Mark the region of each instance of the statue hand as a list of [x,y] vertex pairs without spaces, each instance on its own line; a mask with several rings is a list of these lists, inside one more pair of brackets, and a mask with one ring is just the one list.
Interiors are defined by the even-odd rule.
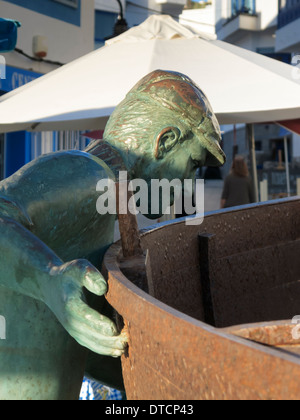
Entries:
[[63,326],[68,332],[78,343],[96,353],[107,356],[118,357],[123,354],[127,343],[127,338],[125,334],[118,335],[116,326],[111,320],[92,309],[86,304],[83,290],[83,286],[95,295],[102,296],[107,292],[107,283],[99,272],[87,260],[77,260],[52,269],[50,274],[55,276],[57,281],[56,286],[53,290],[53,283],[51,283],[51,291],[47,293],[46,302]]

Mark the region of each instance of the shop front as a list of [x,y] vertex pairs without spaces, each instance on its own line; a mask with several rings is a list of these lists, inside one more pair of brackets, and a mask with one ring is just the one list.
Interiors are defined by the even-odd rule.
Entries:
[[[16,132],[7,134],[0,134],[0,174],[1,178],[8,177],[25,164],[31,160],[31,138],[32,134],[24,131],[20,132]],[[1,96],[18,88],[42,76],[42,74],[9,66],[5,66],[5,77],[0,79],[0,94]]]
[[[80,132],[76,131],[52,132],[33,132],[22,131],[4,134],[0,134],[0,179],[8,177],[14,173],[23,166],[32,160],[44,154],[60,150],[64,150],[77,149],[81,150],[85,148],[89,141],[86,137],[82,137]],[[33,81],[42,76],[42,74],[9,66],[5,66],[5,78],[0,78],[0,96],[19,88],[28,83]]]

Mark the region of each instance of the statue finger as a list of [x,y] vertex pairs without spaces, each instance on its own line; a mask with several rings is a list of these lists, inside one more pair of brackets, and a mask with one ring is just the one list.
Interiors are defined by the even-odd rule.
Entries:
[[82,259],[69,262],[61,266],[59,270],[62,275],[67,276],[80,287],[84,286],[92,293],[100,296],[104,295],[107,291],[107,284],[105,280],[101,274],[89,261]]
[[119,335],[107,335],[107,332],[111,333],[112,331],[111,327],[113,326],[114,331],[116,334],[116,329],[112,321],[101,315],[96,312],[97,319],[92,319],[96,313],[89,308],[89,311],[85,311],[85,315],[82,319],[78,314],[69,320],[67,328],[70,334],[78,343],[94,352],[102,355],[106,355],[114,357],[118,357],[123,354],[127,345],[127,336],[123,334]]
[[71,328],[72,328],[72,324],[81,325],[84,331],[96,331],[103,335],[110,337],[118,336],[118,331],[116,326],[114,322],[107,317],[92,309],[84,302],[79,298],[73,298],[68,301],[66,308],[67,318]]
[[86,289],[92,293],[98,296],[102,296],[106,294],[107,292],[107,283],[104,278],[98,270],[94,269],[88,269],[85,276],[83,280],[83,284]]
[[91,340],[87,337],[84,337],[80,344],[88,349],[93,352],[104,356],[119,357],[123,355],[127,346],[127,342],[120,336],[120,337],[109,338],[101,335],[97,337],[93,336]]

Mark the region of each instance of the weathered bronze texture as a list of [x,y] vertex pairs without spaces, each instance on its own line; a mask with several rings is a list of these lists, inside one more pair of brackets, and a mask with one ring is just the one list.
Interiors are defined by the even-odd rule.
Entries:
[[[127,334],[121,334],[112,320],[112,311],[103,298],[108,286],[99,271],[104,254],[113,241],[116,212],[98,212],[98,202],[106,193],[98,191],[99,181],[112,183],[118,179],[118,169],[127,170],[129,179],[140,178],[151,184],[151,179],[193,179],[199,166],[207,164],[223,165],[225,156],[219,145],[221,137],[219,126],[208,101],[203,93],[188,77],[175,72],[157,71],[150,74],[132,90],[112,114],[104,134],[104,144],[95,143],[88,149],[88,153],[72,151],[49,154],[31,162],[11,177],[0,182],[0,315],[7,320],[7,338],[0,343],[0,399],[78,399],[88,350],[89,354],[88,369],[92,376],[109,385],[120,384],[120,364],[114,364],[112,358],[123,354],[127,345]],[[136,221],[132,217],[129,221],[119,217],[125,255],[140,258],[139,264],[144,265]],[[136,260],[131,260],[131,267],[127,260],[123,266],[129,274],[136,265]],[[138,273],[136,280],[142,286],[145,278]],[[158,217],[150,212],[149,217]]]
[[[122,357],[123,373],[128,399],[155,399],[159,400],[204,399],[298,400],[300,393],[300,341],[293,339],[292,332],[295,325],[289,320],[300,313],[300,261],[298,257],[300,248],[300,199],[292,199],[263,205],[254,205],[230,211],[222,211],[207,215],[202,226],[187,226],[181,221],[157,227],[142,234],[142,246],[150,255],[147,271],[151,276],[153,297],[138,288],[120,271],[118,259],[122,249],[116,243],[108,252],[104,260],[109,282],[108,300],[123,317],[129,336],[128,354]],[[204,295],[202,259],[199,255],[199,234],[213,239],[214,245],[209,252],[209,260],[206,264],[206,279],[210,284],[208,297]],[[214,326],[205,323],[207,301],[214,316]]]

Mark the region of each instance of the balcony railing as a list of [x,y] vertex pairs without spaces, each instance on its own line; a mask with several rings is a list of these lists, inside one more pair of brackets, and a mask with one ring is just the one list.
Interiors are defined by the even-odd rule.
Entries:
[[242,14],[255,15],[256,13],[256,0],[232,0],[232,17],[238,16],[238,15]]
[[300,18],[300,0],[293,0],[291,1],[287,0],[285,6],[280,9],[278,19],[278,29],[280,29],[294,21]]

